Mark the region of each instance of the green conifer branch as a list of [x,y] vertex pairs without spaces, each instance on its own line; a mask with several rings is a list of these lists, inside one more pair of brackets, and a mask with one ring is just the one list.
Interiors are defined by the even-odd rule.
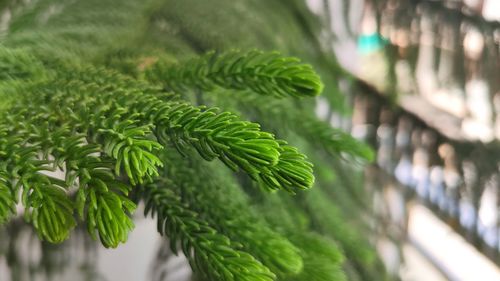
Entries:
[[310,232],[302,233],[298,232],[287,237],[298,247],[302,249],[301,256],[304,261],[304,270],[299,274],[285,279],[288,281],[300,281],[304,280],[313,281],[329,281],[333,280],[338,281],[346,281],[348,280],[344,273],[342,268],[343,258],[344,258],[339,248],[335,243],[316,233]]
[[[341,244],[346,257],[354,266],[357,272],[363,276],[366,280],[370,278],[370,274],[373,274],[378,271],[376,267],[382,265],[377,263],[376,252],[368,246],[368,241],[351,225],[348,222],[344,221],[339,209],[328,197],[324,192],[318,188],[311,191],[304,199],[305,207],[310,217],[318,232],[330,236]],[[379,277],[382,281],[383,272],[381,272]]]
[[360,158],[370,162],[374,160],[374,151],[370,146],[354,138],[354,137],[338,128],[334,128],[329,124],[316,118],[302,118],[303,122],[300,127],[307,131],[304,135],[312,142],[321,147],[331,155],[336,155]]
[[31,80],[35,78],[39,78],[43,77],[44,69],[42,63],[34,57],[34,56],[23,50],[13,49],[4,47],[0,44],[0,82],[3,82],[15,80],[24,80],[25,82]]
[[299,274],[287,276],[279,280],[297,281],[302,280],[318,281],[346,280],[342,270],[344,263],[344,255],[340,244],[321,235],[311,229],[311,223],[303,209],[294,207],[295,203],[290,197],[282,194],[272,194],[265,196],[256,198],[254,203],[258,205],[258,214],[265,218],[273,227],[283,235],[299,249],[299,253],[303,261],[303,269]]
[[[261,181],[270,189],[284,189],[291,192],[297,190],[310,188],[314,181],[312,173],[312,165],[294,148],[287,145],[282,141],[276,141],[272,134],[261,131],[258,124],[241,120],[234,114],[227,112],[220,112],[215,108],[207,108],[203,106],[194,106],[182,101],[178,100],[172,95],[162,95],[157,89],[144,87],[144,85],[104,69],[87,70],[87,78],[96,76],[97,84],[109,80],[108,84],[94,87],[82,86],[82,91],[86,93],[83,97],[93,97],[99,95],[100,100],[95,100],[96,104],[85,101],[81,104],[82,98],[73,104],[79,104],[82,109],[90,108],[109,107],[109,103],[113,102],[127,109],[127,118],[132,119],[131,114],[136,113],[138,119],[147,124],[153,124],[155,137],[164,145],[171,143],[182,153],[188,145],[194,147],[202,157],[209,161],[218,158],[235,171],[239,168],[243,170],[256,180]],[[76,118],[86,120],[93,120],[86,113],[82,113]],[[118,89],[111,87],[116,82]],[[71,89],[77,92],[74,83]],[[61,103],[68,104],[68,98]],[[126,85],[130,90],[122,89]],[[108,114],[109,118],[116,114]]]
[[[39,144],[28,144],[22,132],[12,131],[13,126],[7,126],[3,123],[0,127],[0,158],[11,182],[15,182],[10,191],[14,200],[17,200],[20,188],[22,187],[22,202],[26,210],[25,215],[26,220],[32,222],[41,239],[54,243],[60,242],[67,238],[71,230],[75,225],[73,214],[74,208],[65,192],[68,187],[65,182],[44,174],[43,171],[53,171],[49,161],[38,159]],[[1,208],[9,207],[8,203]],[[5,119],[10,119],[11,116]]]
[[[75,179],[78,179],[78,194],[76,203],[68,202],[71,206],[75,205],[81,218],[85,219],[90,234],[96,239],[95,232],[98,231],[103,245],[107,247],[116,247],[119,243],[127,241],[128,233],[134,226],[128,215],[135,209],[135,205],[126,196],[131,188],[117,180],[111,171],[112,163],[92,155],[101,151],[99,145],[87,144],[83,135],[73,133],[67,124],[61,125],[49,118],[51,111],[45,106],[38,107],[26,102],[23,108],[13,107],[11,115],[17,112],[18,116],[22,116],[27,123],[19,123],[17,131],[25,132],[27,142],[39,144],[40,150],[43,151],[45,161],[65,170],[65,186],[69,187],[75,185]],[[65,239],[52,232],[48,232],[43,235],[50,235],[50,240],[60,242]],[[39,228],[43,227],[48,228],[45,221],[41,224],[34,221],[35,227]],[[59,193],[48,193],[50,195],[62,197]],[[55,160],[48,160],[51,156]],[[43,200],[50,200],[44,196]]]
[[[290,110],[290,107],[296,106],[291,102],[287,102],[266,97],[249,95],[239,95],[237,101],[233,102],[234,106],[250,116],[257,116],[263,126],[274,129],[276,131],[285,135],[291,131],[309,141],[330,155],[336,157],[355,158],[364,160],[370,162],[374,160],[374,152],[370,146],[356,139],[349,134],[337,128],[332,127],[328,122],[320,120],[314,113],[311,108],[303,109]],[[215,93],[218,98],[227,98],[228,92]]]
[[[151,151],[161,149],[160,145],[151,138],[150,126],[155,126],[156,135],[165,145],[172,141],[181,152],[186,143],[190,143],[207,159],[220,158],[231,168],[241,167],[255,179],[261,180],[274,189],[282,188],[293,192],[294,188],[309,188],[313,182],[311,164],[293,148],[275,140],[271,134],[261,132],[257,124],[240,121],[230,113],[217,114],[215,109],[206,110],[202,107],[195,107],[181,101],[173,100],[171,94],[165,99],[154,89],[144,88],[144,84],[134,83],[116,74],[105,76],[101,69],[95,77],[87,72],[80,78],[74,70],[68,76],[58,77],[27,88],[10,112],[12,118],[22,119],[31,125],[17,128],[30,136],[30,142],[39,143],[46,159],[54,156],[53,167],[66,165],[66,183],[69,187],[77,177],[80,184],[76,203],[78,211],[85,219],[89,231],[93,236],[97,230],[105,247],[115,247],[126,240],[127,233],[134,226],[127,214],[133,211],[134,205],[125,197],[130,188],[115,180],[109,169],[109,163],[115,163],[116,176],[123,169],[133,184],[141,182],[143,177],[157,175],[156,169],[143,168],[163,165]],[[258,158],[269,157],[269,143],[276,153],[266,163]],[[101,153],[113,159],[104,161],[90,154]],[[130,151],[140,151],[138,156],[127,157]],[[209,148],[203,140],[213,141]],[[62,131],[54,128],[62,125],[66,126]],[[136,164],[140,158],[146,165]],[[122,88],[138,87],[129,91]],[[143,150],[134,150],[134,144]],[[210,131],[219,131],[215,135]],[[189,128],[186,133],[182,128]],[[113,81],[118,81],[114,87]],[[70,137],[76,133],[76,138]],[[103,142],[103,148],[98,147]],[[92,142],[88,145],[85,140]]]
[[263,95],[271,95],[275,97],[286,97],[291,96],[296,97],[315,96],[322,92],[323,85],[319,77],[314,71],[310,65],[301,63],[299,59],[292,57],[285,57],[276,52],[266,53],[254,50],[249,52],[233,51],[222,53],[210,52],[198,58],[192,59],[177,65],[171,65],[161,62],[154,64],[145,74],[148,80],[162,82],[167,88],[180,93],[190,87],[194,87],[206,91],[210,91],[217,87],[236,90],[250,89],[256,93]]
[[51,82],[38,87],[31,93],[26,96],[24,103],[41,104],[46,104],[51,114],[59,117],[58,122],[63,122],[79,133],[83,133],[88,141],[95,144],[102,144],[102,150],[103,154],[114,160],[116,176],[120,175],[123,170],[133,185],[152,179],[152,177],[157,175],[157,167],[162,165],[161,161],[154,154],[163,146],[150,138],[151,132],[151,125],[143,122],[138,118],[138,114],[129,113],[127,109],[113,103],[109,100],[86,96],[87,93],[98,94],[100,90],[106,91],[101,87],[72,80],[67,83],[63,81]]
[[190,262],[191,266],[195,272],[208,280],[219,281],[247,280],[266,281],[276,280],[274,274],[248,253],[238,250],[231,240],[211,227],[194,212],[182,203],[180,198],[166,187],[170,184],[163,179],[163,181],[147,185],[142,192],[146,205],[145,214],[151,214],[157,217],[159,232],[169,237],[172,250],[177,253],[177,245],[180,244],[183,252]]
[[[295,275],[301,271],[303,262],[299,254],[299,250],[283,236],[274,231],[260,218],[250,211],[251,206],[247,202],[243,193],[240,188],[230,181],[231,177],[227,173],[223,173],[218,166],[197,164],[196,160],[188,161],[169,156],[169,163],[177,165],[169,165],[162,177],[172,179],[173,183],[169,187],[182,197],[183,201],[193,210],[220,232],[227,236],[233,241],[240,243],[245,251],[250,253],[273,272],[279,276]],[[171,155],[167,151],[166,155]]]
[[[312,68],[297,59],[261,51],[216,53],[212,52],[190,61],[181,61],[195,52],[253,46],[279,49],[316,63],[315,67],[322,66],[329,85],[337,86],[338,68],[317,46],[317,30],[313,30],[310,16],[302,1],[244,1],[221,0],[217,4],[197,0],[135,1],[97,0],[75,1],[38,0],[28,3],[14,1],[11,6],[24,6],[13,11],[8,33],[0,40],[10,48],[0,47],[0,223],[7,221],[15,211],[15,203],[21,195],[27,218],[31,219],[42,239],[57,243],[64,240],[74,225],[73,212],[79,213],[93,236],[99,235],[105,247],[115,247],[125,239],[133,224],[130,216],[135,206],[127,196],[134,189],[159,215],[159,230],[171,237],[173,249],[180,245],[201,280],[272,280],[276,278],[268,269],[278,274],[279,280],[341,280],[339,252],[330,240],[317,237],[309,229],[313,228],[324,236],[335,237],[365,280],[381,279],[368,245],[351,227],[358,213],[341,214],[338,207],[350,204],[331,200],[326,192],[296,200],[281,196],[288,204],[271,204],[262,217],[276,217],[269,225],[259,221],[258,217],[241,209],[254,208],[273,195],[256,189],[245,189],[258,200],[249,205],[225,190],[242,191],[227,180],[211,179],[209,175],[199,175],[163,174],[175,166],[163,152],[175,154],[172,145],[191,160],[193,148],[207,160],[219,159],[234,170],[242,170],[263,186],[272,190],[283,189],[292,192],[311,187],[313,183],[312,164],[297,149],[260,128],[258,123],[313,155],[318,151],[327,156],[352,154],[358,157],[371,158],[366,150],[353,147],[354,138],[318,123],[312,112],[313,99],[301,100],[275,98],[316,96],[324,86]],[[197,106],[165,92],[165,88],[185,96],[225,90],[232,98],[218,98],[213,93],[205,100],[197,99]],[[146,77],[149,81],[141,81],[101,67],[109,64],[110,54],[118,54],[111,63],[122,71]],[[56,169],[65,172],[64,180],[46,174]],[[262,112],[241,117],[231,112],[247,113],[249,108]],[[121,51],[136,58],[125,63]],[[325,161],[324,170],[336,169],[330,162]],[[175,66],[160,58],[181,62]],[[247,103],[245,99],[251,96],[255,102]],[[229,103],[232,107],[214,108]],[[316,174],[321,184],[324,175]],[[221,20],[210,20],[213,14]],[[216,13],[223,6],[225,13]],[[278,107],[269,100],[277,100]]]
[[2,224],[10,219],[10,217],[16,213],[15,199],[13,195],[12,189],[10,186],[10,180],[6,171],[5,171],[3,167],[0,170],[0,224]]
[[31,208],[31,212],[26,217],[28,221],[32,222],[40,237],[52,243],[59,243],[67,239],[71,231],[76,225],[73,215],[74,207],[71,201],[62,187],[46,181],[47,178],[39,175],[33,179],[31,183],[27,181],[24,184],[25,193],[27,193],[24,205],[29,208]]
[[277,140],[280,144],[280,157],[278,163],[271,167],[267,168],[259,174],[259,182],[263,183],[265,187],[271,187],[271,189],[277,189],[281,188],[286,190],[291,193],[294,193],[298,190],[311,188],[314,182],[313,165],[307,159],[305,155],[298,152],[298,149],[289,145],[283,140]]

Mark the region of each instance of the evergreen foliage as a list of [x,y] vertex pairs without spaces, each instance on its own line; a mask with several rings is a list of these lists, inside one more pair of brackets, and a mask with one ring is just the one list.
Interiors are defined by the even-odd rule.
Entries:
[[310,65],[301,63],[297,58],[281,56],[278,52],[266,53],[258,51],[243,53],[236,51],[232,51],[221,54],[210,52],[199,58],[190,60],[180,65],[169,66],[161,63],[154,64],[152,68],[145,73],[149,80],[158,80],[164,82],[167,89],[178,91],[185,90],[186,86],[191,86],[206,91],[212,91],[217,85],[223,88],[237,90],[250,89],[256,93],[264,95],[273,95],[277,97],[285,97],[290,96],[297,97],[318,95],[323,90],[323,85],[319,78]]
[[[365,280],[384,280],[385,276],[367,239],[358,233],[366,224],[354,205],[348,191],[358,192],[360,187],[334,180],[341,159],[373,159],[372,150],[314,116],[315,97],[323,91],[322,76],[327,86],[324,94],[330,102],[339,102],[338,89],[329,89],[343,73],[329,53],[320,46],[317,23],[302,1],[253,1],[247,0],[175,1],[90,0],[86,1],[40,0],[29,2],[10,1],[3,9],[11,9],[12,18],[6,33],[0,39],[0,223],[6,223],[15,216],[17,203],[25,207],[25,219],[31,223],[41,239],[54,243],[65,241],[77,224],[84,224],[92,237],[113,248],[125,242],[134,225],[131,217],[140,201],[145,203],[145,213],[156,217],[159,233],[168,238],[173,252],[180,250],[188,259],[195,275],[202,280],[343,280],[354,278]],[[280,10],[279,16],[268,11]]]
[[159,232],[170,237],[172,251],[177,252],[177,244],[181,245],[183,252],[189,260],[193,269],[209,280],[272,280],[276,277],[264,266],[248,253],[238,250],[236,245],[226,236],[217,232],[205,221],[199,218],[199,214],[187,208],[173,192],[165,187],[166,183],[149,184],[143,191],[146,203],[145,213],[150,212],[157,216]]

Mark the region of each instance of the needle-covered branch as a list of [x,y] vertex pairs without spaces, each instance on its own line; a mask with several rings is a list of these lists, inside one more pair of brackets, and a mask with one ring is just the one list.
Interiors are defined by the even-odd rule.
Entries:
[[230,281],[243,280],[268,281],[275,280],[275,275],[266,267],[249,254],[237,249],[237,244],[232,243],[230,239],[217,231],[200,218],[198,214],[183,204],[180,199],[173,191],[168,189],[168,181],[161,181],[145,187],[142,193],[146,204],[145,213],[157,217],[159,232],[169,237],[172,250],[176,253],[179,245],[196,273],[208,280],[215,281]]
[[162,82],[168,89],[180,92],[193,87],[206,91],[210,91],[217,87],[236,90],[250,89],[256,93],[263,95],[269,95],[277,97],[294,97],[315,96],[321,93],[323,86],[320,78],[309,64],[302,63],[297,58],[283,56],[276,52],[270,52],[266,53],[254,50],[249,52],[233,51],[222,53],[210,52],[201,57],[192,59],[178,64],[170,65],[160,61],[146,71],[146,76],[149,80]]

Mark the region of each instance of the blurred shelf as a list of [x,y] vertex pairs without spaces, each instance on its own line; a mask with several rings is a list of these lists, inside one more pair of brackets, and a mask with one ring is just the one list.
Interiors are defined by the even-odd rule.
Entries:
[[435,129],[448,138],[457,141],[474,141],[479,139],[468,138],[463,134],[461,126],[461,119],[451,114],[437,108],[421,97],[416,95],[403,95],[399,97],[399,105],[405,110],[415,115],[416,116],[429,126]]

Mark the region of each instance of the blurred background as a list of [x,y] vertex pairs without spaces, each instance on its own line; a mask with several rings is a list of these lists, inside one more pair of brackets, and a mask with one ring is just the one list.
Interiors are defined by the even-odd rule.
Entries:
[[404,280],[500,280],[499,267],[499,220],[500,158],[499,154],[500,124],[500,1],[493,0],[447,1],[375,0],[371,1],[308,1],[311,10],[328,18],[329,25],[336,37],[332,44],[340,63],[363,82],[363,91],[348,93],[354,111],[351,119],[340,118],[323,105],[318,112],[331,120],[333,126],[342,126],[356,137],[369,141],[377,150],[376,165],[367,168],[366,184],[371,187],[374,211],[379,217],[374,223],[374,230],[378,235],[377,248],[388,269]]
[[[320,118],[370,144],[376,152],[376,160],[365,168],[364,188],[370,199],[371,216],[367,218],[373,232],[367,233],[390,274],[396,279],[421,281],[444,280],[500,280],[500,0],[305,0],[305,7],[323,27],[319,34],[321,46],[333,52],[346,75],[335,82],[344,107],[335,106],[327,98],[318,98],[316,112]],[[114,250],[106,249],[88,238],[83,229],[76,232],[68,242],[57,246],[41,243],[21,218],[0,229],[0,280],[190,280],[190,270],[184,258],[173,255],[168,248],[168,243],[158,237],[154,220],[142,218],[138,211],[135,229],[127,243]],[[0,1],[0,29],[0,33],[9,33],[11,18],[24,9],[28,9],[38,1]],[[58,13],[59,5],[55,2],[45,8],[42,18]],[[207,22],[216,21],[215,17],[201,13]],[[174,19],[165,29],[176,30]]]

